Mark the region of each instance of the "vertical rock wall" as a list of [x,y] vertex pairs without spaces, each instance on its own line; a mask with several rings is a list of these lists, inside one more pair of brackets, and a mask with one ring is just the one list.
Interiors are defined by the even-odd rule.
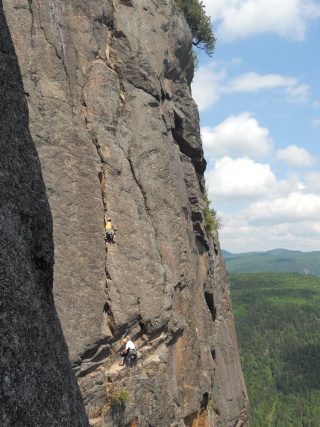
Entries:
[[40,164],[28,126],[28,110],[17,60],[0,0],[0,199],[0,387],[0,423],[1,427],[89,426],[79,390],[71,367],[66,346],[53,302],[52,290],[53,276],[53,255],[52,220],[40,170]]
[[[230,303],[226,273],[218,242],[214,243],[206,234],[203,215],[204,172],[205,166],[200,138],[198,111],[189,91],[193,72],[191,54],[191,34],[184,20],[177,11],[173,0],[97,0],[90,2],[75,0],[5,0],[5,9],[19,59],[30,111],[32,136],[37,145],[50,204],[53,212],[55,255],[54,285],[56,305],[92,425],[115,426],[247,426],[247,398],[240,365]],[[138,348],[140,361],[136,371],[128,373],[120,367],[118,353],[123,335],[132,337]],[[103,216],[106,211],[119,229],[116,243],[105,250],[103,238]],[[129,402],[114,408],[110,403],[112,389],[128,391]]]

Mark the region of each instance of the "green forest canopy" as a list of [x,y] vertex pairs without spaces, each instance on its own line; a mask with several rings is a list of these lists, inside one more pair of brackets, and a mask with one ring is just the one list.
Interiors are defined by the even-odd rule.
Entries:
[[249,396],[251,411],[250,427],[319,427],[320,416],[320,278],[296,273],[257,273],[253,274],[230,274],[229,276],[234,315],[243,371]]
[[202,1],[198,0],[175,0],[176,3],[179,10],[184,16],[191,30],[193,37],[193,45],[199,48],[204,50],[209,56],[213,55],[216,39],[213,33],[210,16],[206,16],[205,7]]

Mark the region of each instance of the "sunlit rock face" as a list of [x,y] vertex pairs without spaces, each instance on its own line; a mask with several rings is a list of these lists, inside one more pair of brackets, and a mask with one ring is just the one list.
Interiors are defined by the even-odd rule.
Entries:
[[[97,426],[247,426],[247,397],[241,370],[233,321],[227,277],[217,238],[208,237],[204,220],[205,162],[200,138],[198,110],[191,96],[190,85],[193,74],[190,31],[172,0],[141,0],[49,1],[5,0],[5,9],[18,56],[30,113],[30,129],[38,150],[53,217],[53,232],[55,248],[54,287],[55,301],[91,424]],[[128,372],[118,364],[123,335],[132,337],[138,349],[139,362],[136,370]],[[103,233],[105,212],[118,228],[116,243],[105,248]],[[111,401],[114,390],[123,392],[129,400],[115,407]]]
[[3,12],[2,3],[0,2],[0,209],[0,333],[1,340],[0,365],[1,382],[0,387],[0,423],[1,427],[89,426],[79,389],[75,379],[69,359],[66,345],[54,306],[52,293],[53,273],[53,254],[52,219],[40,170],[40,164],[28,125],[28,111],[19,68],[10,34]]

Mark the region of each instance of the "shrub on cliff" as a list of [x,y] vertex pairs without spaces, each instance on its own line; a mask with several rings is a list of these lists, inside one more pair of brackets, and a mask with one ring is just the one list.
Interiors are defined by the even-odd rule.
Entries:
[[216,39],[213,33],[210,17],[206,15],[204,3],[200,0],[175,0],[177,6],[179,10],[184,16],[191,30],[193,37],[193,45],[199,48],[204,50],[208,55],[208,56],[212,56],[214,50],[215,44]]
[[129,400],[128,392],[125,388],[120,388],[110,387],[107,392],[106,399],[107,403],[109,404],[111,408],[122,406]]
[[215,210],[216,209],[210,209],[210,206],[211,202],[208,197],[207,192],[206,192],[204,196],[204,200],[206,204],[206,207],[204,213],[204,217],[207,230],[211,238],[215,231],[219,230],[222,226],[222,219],[220,215],[219,216]]

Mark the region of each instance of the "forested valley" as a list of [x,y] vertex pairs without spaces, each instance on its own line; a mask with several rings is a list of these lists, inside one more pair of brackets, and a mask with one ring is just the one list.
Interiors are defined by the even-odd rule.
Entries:
[[320,427],[320,277],[291,273],[257,273],[245,274],[229,274],[233,310],[243,370],[250,401],[251,427]]

